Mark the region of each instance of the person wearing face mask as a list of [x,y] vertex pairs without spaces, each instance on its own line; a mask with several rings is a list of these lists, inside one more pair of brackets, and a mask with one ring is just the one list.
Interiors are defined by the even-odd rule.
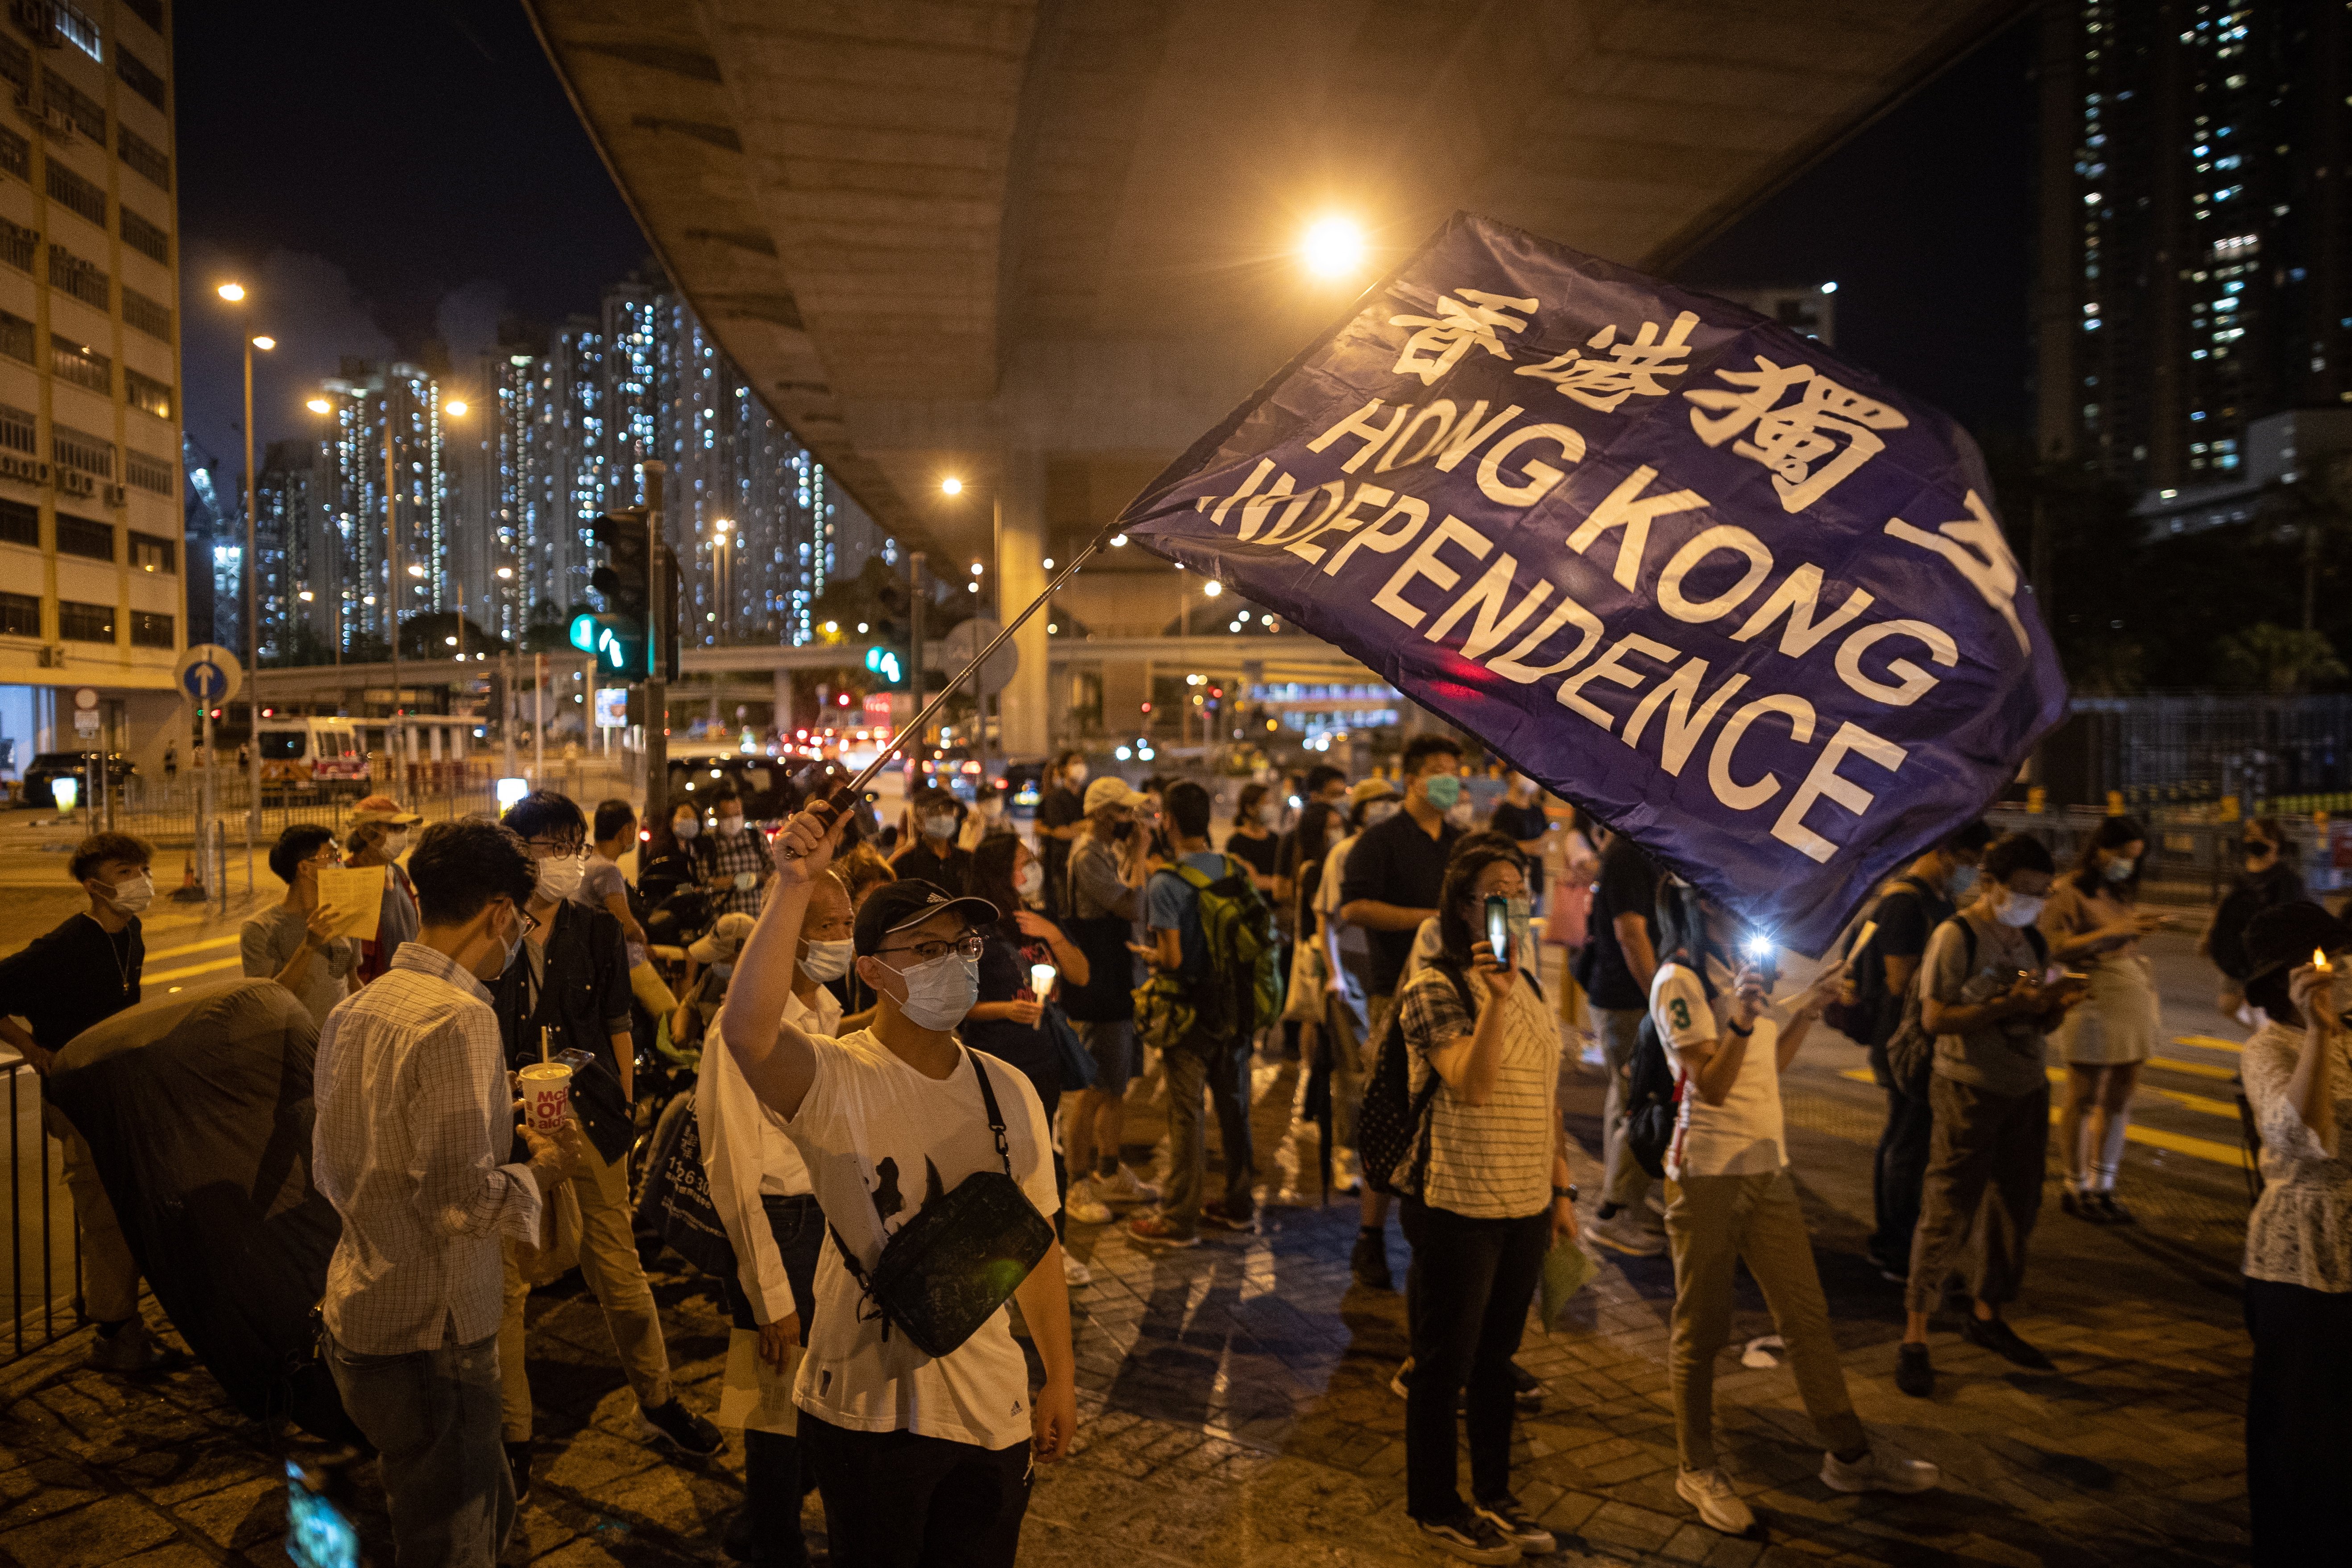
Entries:
[[[1392,817],[1401,807],[1397,791],[1384,779],[1360,781],[1347,793],[1346,831],[1302,879],[1312,940],[1323,945],[1326,980],[1320,1045],[1329,1058],[1335,1142],[1352,1152],[1364,1076],[1370,1068],[1366,1046],[1370,1037],[1366,1009],[1375,982],[1370,945],[1366,931],[1341,918],[1340,899],[1349,857],[1367,829]],[[1369,1288],[1385,1290],[1394,1286],[1385,1250],[1385,1226],[1391,1203],[1387,1194],[1355,1178],[1335,1152],[1335,1179],[1344,1187],[1353,1181],[1359,1194],[1360,1226],[1352,1265],[1354,1279]]]
[[[426,828],[409,860],[423,917],[419,935],[395,952],[387,975],[337,1006],[320,1034],[315,1061],[312,1180],[341,1220],[324,1289],[322,1352],[350,1416],[378,1451],[397,1561],[488,1567],[502,1549],[518,1507],[511,1473],[498,1449],[501,1244],[537,1237],[544,1197],[593,1157],[572,1122],[551,1136],[516,1123],[497,1018],[487,986],[519,953],[536,883],[531,858],[513,832],[474,818]],[[525,1158],[511,1157],[519,1131]]]
[[[624,937],[612,915],[575,901],[586,866],[587,819],[574,801],[554,792],[536,791],[515,802],[501,821],[521,838],[533,862],[534,886],[525,907],[530,924],[515,960],[492,982],[491,990],[509,1067],[517,1068],[541,1060],[543,1051],[585,1050],[592,1058],[572,1074],[570,1102],[595,1157],[575,1188],[581,1213],[580,1270],[601,1306],[646,1434],[685,1456],[706,1457],[724,1446],[717,1426],[687,1407],[675,1390],[657,1309],[639,1258],[628,1188],[627,1155],[636,1132],[633,1118],[635,1055]],[[499,1337],[505,1444],[519,1498],[530,1490],[533,1409],[525,1364],[525,1309],[530,1288],[510,1248]]]
[[657,910],[682,888],[699,888],[714,871],[709,841],[703,835],[699,807],[690,800],[677,802],[666,819],[656,825],[639,853],[639,889],[650,907]]
[[1885,1051],[1901,1022],[1906,999],[1933,932],[1970,898],[1979,861],[1994,835],[1980,819],[1969,824],[1919,858],[1885,887],[1865,918],[1878,926],[1870,943],[1851,957],[1845,989],[1853,1003],[1850,1015],[1866,1017],[1866,1044],[1874,1074],[1888,1094],[1888,1114],[1874,1159],[1873,1188],[1875,1227],[1865,1250],[1884,1279],[1898,1284],[1907,1279],[1912,1237],[1916,1227],[1933,1122],[1930,1102],[1904,1094],[1895,1086]]
[[[777,1117],[760,1104],[730,1052],[714,1047],[704,1053],[693,1103],[710,1199],[732,1246],[739,1271],[726,1282],[731,1331],[719,1422],[744,1430],[746,1507],[728,1543],[731,1555],[767,1568],[783,1568],[807,1561],[800,1527],[804,1469],[791,1389],[814,1315],[814,1279],[825,1229],[807,1166]],[[830,1037],[840,1032],[841,1007],[826,984],[847,973],[853,961],[853,917],[849,891],[830,870],[813,880],[782,1018],[805,1033]]]
[[723,793],[717,797],[703,881],[712,895],[713,914],[734,912],[756,916],[761,907],[763,887],[770,874],[770,861],[764,837],[747,826],[743,801],[737,795]]
[[[37,1073],[47,1076],[57,1052],[86,1028],[139,1002],[144,954],[141,915],[153,899],[149,845],[128,834],[103,832],[85,837],[71,856],[68,873],[85,893],[89,907],[0,963],[0,1038],[14,1046]],[[89,1363],[100,1371],[138,1373],[185,1364],[186,1357],[157,1342],[138,1315],[139,1274],[87,1143],[58,1108],[44,1101],[43,1125],[64,1144],[64,1173],[80,1227],[84,1306],[99,1328]]]
[[2246,821],[2237,847],[2242,865],[2200,939],[2199,951],[2221,971],[2223,981],[2216,1009],[2252,1028],[2256,1021],[2243,993],[2250,964],[2242,944],[2245,931],[2253,916],[2284,904],[2312,900],[2296,862],[2297,851],[2277,817],[2263,816]]
[[[1407,742],[1399,767],[1407,785],[1401,811],[1366,827],[1348,852],[1338,894],[1340,918],[1366,932],[1370,949],[1369,1040],[1381,1037],[1422,921],[1434,915],[1446,866],[1461,832],[1445,816],[1463,796],[1460,743],[1444,733],[1427,733]],[[1358,1279],[1381,1289],[1390,1278],[1385,1256],[1386,1197],[1368,1187],[1353,1265]]]
[[322,1024],[329,1011],[353,987],[351,978],[360,960],[359,945],[352,939],[332,936],[335,916],[319,900],[318,871],[337,863],[334,836],[326,826],[298,823],[286,828],[268,854],[268,868],[287,885],[281,902],[245,921],[239,933],[243,973],[249,977],[275,980],[300,999],[315,1022]]
[[1933,1123],[1920,1220],[1913,1237],[1906,1292],[1906,1330],[1898,1352],[1896,1384],[1904,1393],[1926,1398],[1935,1386],[1927,1333],[1948,1273],[1965,1252],[1973,1258],[1972,1312],[1963,1322],[1963,1338],[2022,1367],[2047,1371],[2053,1363],[2002,1321],[2002,1309],[2019,1294],[2027,1244],[2039,1214],[2049,1134],[2049,1085],[2045,1075],[2046,1037],[2083,993],[2078,981],[2050,977],[2048,947],[2036,923],[2047,900],[2055,868],[2047,847],[2028,835],[2013,834],[1996,840],[1982,855],[1975,898],[1936,930],[1922,961],[1918,978],[1921,1024],[1936,1041],[1929,1089]]
[[1272,830],[1280,815],[1278,805],[1265,784],[1254,783],[1243,786],[1237,796],[1232,825],[1223,846],[1223,852],[1247,864],[1254,884],[1272,900],[1276,893],[1276,859],[1278,845]]
[[1542,794],[1533,779],[1515,770],[1509,774],[1505,797],[1494,807],[1486,826],[1509,837],[1527,859],[1529,900],[1538,909],[1543,908],[1544,880],[1544,857],[1551,824],[1542,804]]
[[421,924],[412,880],[398,860],[408,850],[409,829],[383,820],[362,822],[351,828],[345,840],[345,866],[355,868],[383,868],[385,881],[379,911],[376,938],[359,942],[360,962],[355,973],[360,986],[373,982],[388,970],[390,960],[402,942],[413,939]]
[[622,928],[632,994],[649,1017],[661,1018],[676,1009],[677,1000],[648,961],[648,939],[635,907],[636,895],[617,862],[636,842],[637,816],[627,800],[609,799],[598,804],[593,820],[592,852],[574,898],[589,908],[605,910]]
[[978,784],[973,806],[965,813],[956,838],[957,847],[975,851],[986,839],[1013,831],[1006,822],[1005,811],[1010,791],[1004,781],[982,779]]
[[874,1026],[832,1039],[808,1034],[782,1017],[789,963],[814,891],[843,833],[822,806],[794,816],[779,837],[777,889],[747,943],[718,1029],[761,1103],[777,1117],[805,1161],[832,1235],[817,1267],[814,1319],[793,1389],[801,1442],[823,1492],[833,1560],[846,1568],[953,1563],[977,1568],[1012,1568],[1035,1466],[1066,1457],[1078,1424],[1067,1290],[1055,1242],[1013,1291],[1045,1377],[1033,1396],[1025,1358],[1001,1308],[960,1347],[933,1359],[886,1327],[861,1290],[894,1232],[979,1171],[1007,1173],[1042,1215],[1057,1212],[1050,1133],[1037,1093],[1020,1072],[955,1037],[978,995],[982,927],[1000,918],[993,905],[916,881],[887,882],[866,897],[853,923],[856,971],[879,996]]
[[1085,826],[1084,797],[1090,771],[1082,752],[1066,749],[1055,757],[1043,780],[1045,787],[1035,817],[1035,834],[1044,864],[1048,914],[1066,914],[1059,901],[1066,886],[1068,859]]
[[2147,849],[2146,833],[2133,817],[2106,816],[2085,841],[2076,868],[2056,885],[2038,921],[2055,963],[2089,972],[2088,992],[2081,1005],[2069,1011],[2052,1040],[2067,1068],[2066,1097],[2057,1131],[2066,1176],[2061,1204],[2068,1214],[2095,1224],[2130,1223],[2133,1216],[2114,1196],[2138,1070],[2152,1053],[2161,1026],[2158,999],[2151,962],[2140,950],[2140,939],[2168,923],[2168,918],[2135,907]]
[[1919,1491],[1938,1484],[1937,1467],[1874,1450],[1853,1410],[1790,1162],[1780,1082],[1822,1012],[1844,982],[1843,963],[1826,963],[1810,986],[1777,1004],[1771,996],[1777,948],[1737,915],[1678,879],[1661,888],[1656,921],[1663,957],[1653,981],[1649,1018],[1677,1074],[1676,1126],[1665,1154],[1666,1224],[1675,1274],[1668,1366],[1679,1461],[1675,1490],[1711,1529],[1735,1536],[1753,1530],[1755,1516],[1719,1466],[1713,1426],[1715,1370],[1730,1332],[1738,1269],[1743,1264],[1770,1311],[1803,1405],[1824,1452],[1819,1480],[1834,1492]]
[[908,808],[913,828],[910,841],[897,852],[890,866],[898,879],[923,881],[961,894],[969,890],[971,869],[971,852],[956,844],[961,811],[951,793],[937,785],[926,785],[917,791]]

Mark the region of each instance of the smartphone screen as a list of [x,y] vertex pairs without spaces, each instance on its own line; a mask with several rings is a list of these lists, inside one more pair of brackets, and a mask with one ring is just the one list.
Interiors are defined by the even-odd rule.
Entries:
[[592,1052],[583,1048],[572,1047],[555,1053],[552,1059],[570,1067],[576,1077],[593,1064],[595,1058]]
[[1484,904],[1486,938],[1497,963],[1507,967],[1512,962],[1510,948],[1509,906],[1507,899],[1498,896],[1488,896]]
[[289,1488],[289,1527],[285,1542],[287,1552],[297,1568],[361,1568],[360,1537],[351,1521],[299,1467],[290,1461],[286,1464]]

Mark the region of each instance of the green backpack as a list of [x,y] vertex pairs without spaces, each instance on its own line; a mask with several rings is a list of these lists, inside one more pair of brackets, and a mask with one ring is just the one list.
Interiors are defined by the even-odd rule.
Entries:
[[[1181,862],[1162,868],[1193,888],[1209,963],[1209,982],[1183,998],[1192,1007],[1168,1006],[1169,1012],[1191,1011],[1201,1027],[1223,1039],[1244,1039],[1281,1015],[1284,985],[1277,963],[1277,937],[1273,907],[1252,881],[1246,866],[1227,855],[1224,874],[1215,878]],[[1155,986],[1150,984],[1137,991],[1139,1026],[1148,1037],[1152,1033],[1145,1012],[1179,998],[1174,994],[1146,996]],[[1164,993],[1178,993],[1177,986],[1160,987]],[[1190,1027],[1162,1033],[1190,1033]]]

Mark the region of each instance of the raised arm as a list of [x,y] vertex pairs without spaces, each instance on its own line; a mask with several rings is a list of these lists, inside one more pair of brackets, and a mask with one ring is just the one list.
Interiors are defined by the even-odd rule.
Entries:
[[764,908],[740,949],[718,1021],[719,1033],[756,1097],[787,1121],[796,1115],[815,1077],[815,1052],[805,1034],[782,1020],[792,990],[799,938],[814,879],[828,868],[846,819],[834,822],[822,805],[800,813],[780,832],[771,847],[776,867]]

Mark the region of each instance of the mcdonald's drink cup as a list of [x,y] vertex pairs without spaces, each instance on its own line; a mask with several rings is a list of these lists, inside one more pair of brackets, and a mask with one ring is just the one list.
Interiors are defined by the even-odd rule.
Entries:
[[551,1132],[562,1125],[567,1114],[572,1068],[561,1062],[543,1062],[526,1065],[518,1075],[528,1123],[535,1129]]

